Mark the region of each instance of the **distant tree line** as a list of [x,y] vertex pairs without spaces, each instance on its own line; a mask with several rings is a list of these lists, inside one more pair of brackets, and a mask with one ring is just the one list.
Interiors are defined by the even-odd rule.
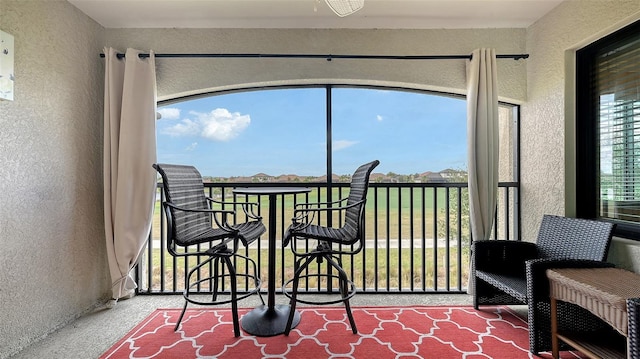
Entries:
[[[439,172],[429,172],[409,174],[398,174],[393,172],[389,172],[385,174],[379,173],[373,173],[370,178],[371,182],[378,183],[438,183],[467,182],[467,172],[462,170],[447,169]],[[299,183],[326,182],[326,176],[299,176],[293,174],[289,175],[271,176],[263,173],[250,176],[216,177],[208,176],[203,176],[204,182],[222,183],[235,182],[258,183],[264,182],[285,183]],[[351,179],[351,175],[337,175],[333,174],[332,181],[338,183],[348,183]]]

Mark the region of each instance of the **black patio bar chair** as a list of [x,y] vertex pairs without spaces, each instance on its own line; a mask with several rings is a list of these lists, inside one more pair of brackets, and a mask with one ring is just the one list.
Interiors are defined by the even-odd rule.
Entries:
[[[261,283],[256,263],[253,259],[238,253],[240,243],[246,247],[258,239],[265,231],[265,227],[257,213],[258,203],[248,202],[236,202],[217,200],[206,196],[202,176],[194,166],[167,164],[154,164],[153,167],[161,174],[166,200],[162,203],[167,220],[166,242],[169,253],[176,257],[205,257],[206,259],[190,269],[185,279],[185,288],[183,294],[185,301],[184,307],[174,329],[178,329],[189,303],[201,305],[218,305],[231,303],[233,320],[234,334],[237,338],[240,334],[237,302],[259,291]],[[241,207],[248,221],[240,223],[229,223],[228,219],[236,214],[235,206]],[[210,296],[204,299],[198,290],[202,285],[209,283]],[[247,270],[241,274],[237,272],[234,263],[245,260]],[[247,290],[239,294],[237,286],[239,277],[244,279]],[[202,276],[200,269],[208,265],[212,265],[213,274]],[[229,283],[230,289],[229,297],[220,295],[225,283]]]
[[[355,284],[348,277],[342,265],[341,256],[345,255],[350,256],[362,251],[365,232],[364,221],[365,207],[370,175],[374,168],[379,165],[379,161],[375,160],[358,167],[352,175],[348,196],[337,201],[330,202],[302,203],[296,204],[292,223],[286,231],[284,237],[284,246],[290,245],[295,258],[294,273],[293,278],[286,282],[283,287],[283,293],[290,298],[291,307],[287,324],[285,330],[285,336],[290,333],[297,302],[316,305],[344,303],[353,334],[357,333],[357,327],[351,311],[349,300],[356,292]],[[299,281],[311,277],[326,278],[328,284],[337,278],[340,295],[337,299],[335,297],[320,299],[316,296],[312,299],[303,299],[298,297]],[[312,224],[320,217],[326,218],[331,211],[340,218],[342,225],[334,227]],[[321,263],[326,262],[328,267],[325,272],[308,271],[309,265],[314,262]],[[292,284],[292,290],[286,289]]]

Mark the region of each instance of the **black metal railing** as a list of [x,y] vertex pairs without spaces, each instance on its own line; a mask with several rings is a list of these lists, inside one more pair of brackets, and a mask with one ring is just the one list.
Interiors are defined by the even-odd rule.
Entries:
[[[356,255],[342,258],[343,265],[361,293],[461,293],[466,291],[469,267],[470,234],[467,183],[370,183],[365,212],[366,238],[363,250]],[[235,183],[206,183],[205,188],[209,196],[216,198],[258,201],[261,205],[260,212],[266,226],[270,215],[276,215],[277,238],[281,238],[292,217],[293,206],[297,203],[340,199],[348,194],[348,183],[334,183],[330,192],[326,183]],[[152,232],[136,271],[140,294],[162,294],[183,293],[185,272],[198,263],[194,259],[174,258],[168,253],[162,234],[166,231],[165,219],[159,204],[165,199],[159,183]],[[492,235],[493,239],[519,240],[519,188],[517,182],[499,183],[498,209]],[[304,194],[279,196],[275,214],[268,213],[267,196],[234,196],[231,191],[234,187],[263,186],[273,187],[278,185],[311,187],[312,192]],[[288,248],[282,248],[281,242],[277,240],[276,287],[280,288],[293,275],[293,257]],[[240,250],[257,261],[263,280],[267,281],[267,234],[250,247]],[[301,284],[301,290],[309,292],[324,291],[334,286],[329,283],[307,281]],[[319,224],[340,225],[342,218],[316,218]],[[323,271],[324,267],[319,263],[313,270]],[[209,290],[205,283],[202,290]]]

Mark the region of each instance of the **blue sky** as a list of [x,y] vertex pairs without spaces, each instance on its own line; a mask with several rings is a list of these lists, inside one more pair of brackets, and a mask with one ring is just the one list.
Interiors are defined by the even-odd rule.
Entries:
[[[238,92],[190,100],[159,106],[158,111],[162,117],[157,123],[158,162],[192,164],[205,176],[249,176],[259,173],[275,176],[289,174],[320,176],[326,173],[326,90],[322,88],[287,88]],[[358,165],[376,159],[382,161],[375,171],[382,173],[410,174],[431,171],[437,172],[447,168],[466,169],[466,104],[464,99],[414,92],[365,88],[332,88],[332,114],[333,174],[351,174]]]

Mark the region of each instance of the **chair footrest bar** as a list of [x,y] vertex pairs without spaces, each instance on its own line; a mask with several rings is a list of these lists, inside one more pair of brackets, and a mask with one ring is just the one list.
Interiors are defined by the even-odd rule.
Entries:
[[[197,295],[201,296],[206,295],[212,295],[214,291],[204,292],[200,291],[193,293],[190,290],[197,286],[201,283],[213,280],[216,277],[208,277],[199,280],[189,285],[188,289],[185,289],[183,293],[185,300],[191,303],[201,305],[219,305],[231,303],[233,299],[219,300],[211,300],[205,301],[196,299],[191,295]],[[236,275],[236,277],[242,277],[257,283],[255,287],[254,285],[248,292],[238,292],[236,299],[238,301],[246,298],[258,292],[261,287],[261,279],[254,275],[241,273]],[[217,277],[221,278],[231,276],[228,274],[224,274]]]
[[[298,297],[296,299],[297,302],[303,303],[311,305],[325,305],[342,303],[346,300],[348,300],[354,296],[357,292],[356,287],[354,282],[348,279],[347,282],[349,289],[347,293],[342,293],[338,299],[322,301],[320,300],[314,300],[314,301],[302,299],[300,297],[300,293],[298,293]],[[299,279],[308,278],[328,278],[341,280],[338,275],[318,274],[309,274],[307,275],[301,275],[298,277]],[[293,282],[295,278],[285,282],[284,286],[282,287],[284,295],[291,299],[292,293],[286,287]],[[323,294],[331,295],[331,293],[317,293],[325,295]]]

